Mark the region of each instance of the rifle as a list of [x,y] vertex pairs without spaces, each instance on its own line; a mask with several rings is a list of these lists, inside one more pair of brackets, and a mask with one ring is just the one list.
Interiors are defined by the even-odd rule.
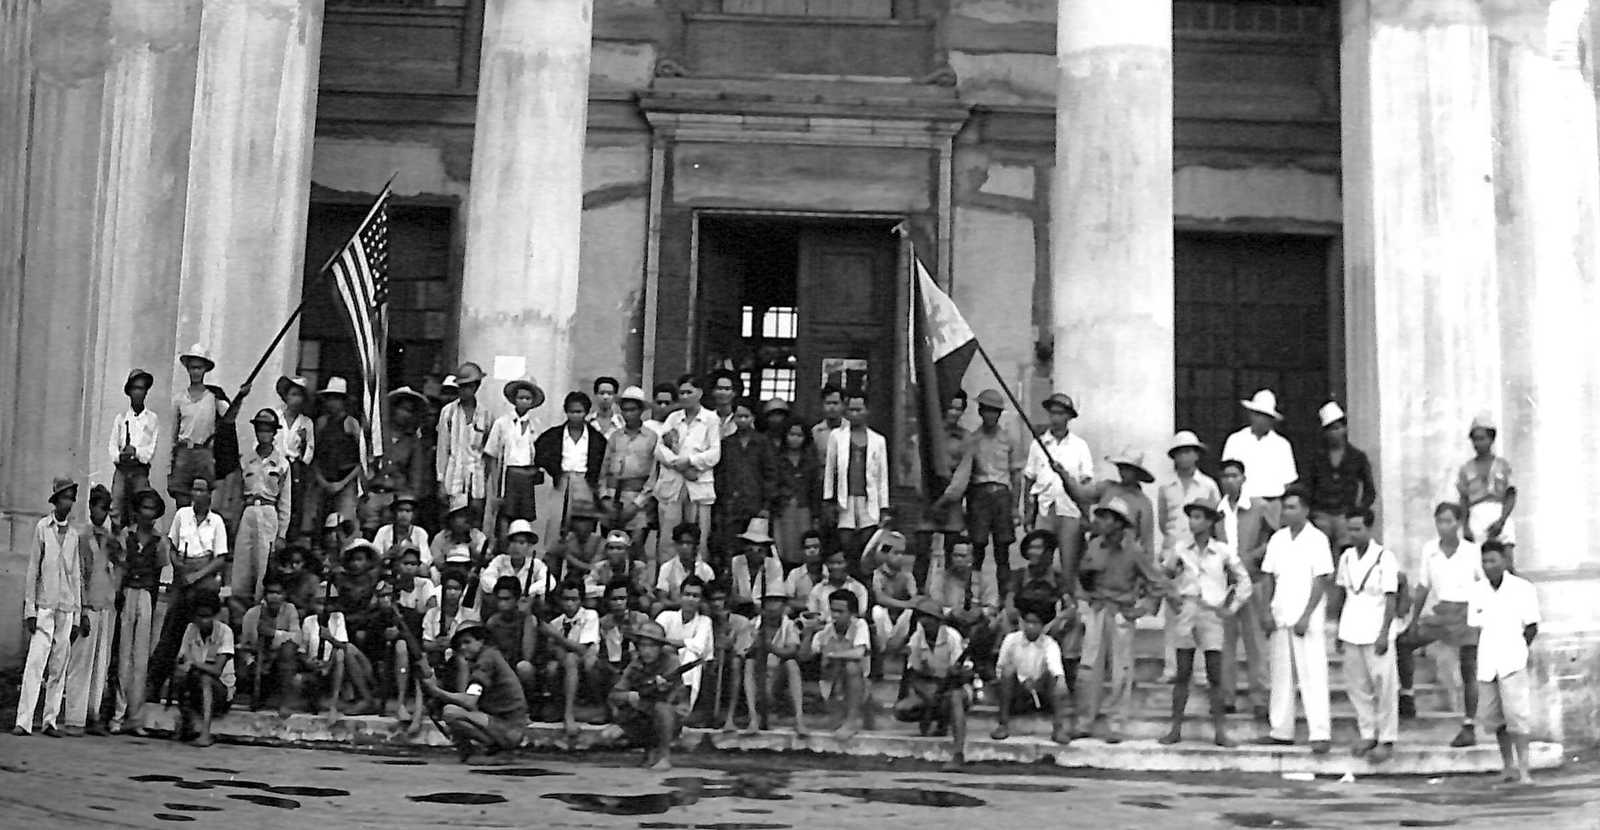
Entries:
[[[407,645],[413,666],[419,677],[431,671],[421,641],[400,613],[400,607],[397,601],[391,601],[390,610],[392,621]],[[425,701],[417,700],[417,707],[425,713],[442,734],[449,735],[443,723],[434,714],[431,706],[425,705]]]

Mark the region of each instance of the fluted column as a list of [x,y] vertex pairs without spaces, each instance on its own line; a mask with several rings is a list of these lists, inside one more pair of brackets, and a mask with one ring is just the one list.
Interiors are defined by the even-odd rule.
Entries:
[[[20,348],[19,325],[24,257],[27,149],[31,126],[31,95],[33,72],[31,53],[31,32],[36,3],[32,0],[0,0],[0,382],[10,382],[16,377]],[[9,406],[0,407],[0,464],[8,462],[14,423]],[[0,509],[9,502],[5,483],[0,480]]]
[[1345,233],[1346,331],[1350,372],[1348,400],[1354,431],[1376,450],[1385,543],[1411,557],[1433,533],[1432,506],[1453,493],[1452,473],[1471,453],[1466,430],[1476,411],[1501,412],[1500,349],[1495,311],[1500,295],[1496,277],[1494,168],[1489,139],[1491,123],[1487,28],[1478,3],[1473,0],[1419,0],[1408,4],[1376,0],[1346,0],[1343,9],[1342,65]]
[[1159,452],[1172,433],[1174,412],[1173,178],[1172,163],[1172,20],[1169,0],[1058,0],[1058,69],[1055,164],[1051,197],[1052,314],[1055,348],[1052,384],[1074,396],[1082,413],[1081,430],[1094,447],[1111,451],[1124,444]]
[[[177,311],[172,299],[179,292],[201,0],[111,0],[111,53],[101,120],[104,145],[105,201],[100,230],[98,272],[103,300],[99,307],[97,358],[88,382],[91,476],[109,482],[113,463],[104,448],[112,420],[126,405],[121,386],[130,368],[143,367],[155,376],[154,390],[169,390],[177,348]],[[149,401],[165,420],[171,412],[159,393]],[[152,465],[157,488],[164,491],[165,463]],[[165,446],[158,448],[157,459],[164,458]]]
[[[300,299],[323,10],[323,0],[203,0],[185,210],[186,214],[174,344],[179,350],[198,340],[211,346],[218,366],[216,382],[229,387],[239,383]],[[291,335],[262,372],[266,390],[280,369],[293,366],[295,338]],[[273,401],[269,391],[252,399],[252,405],[265,405]],[[168,369],[176,369],[175,356],[167,355]],[[171,387],[157,391],[159,397],[171,396]]]
[[[585,142],[593,0],[488,0],[485,13],[460,318],[459,358],[478,362],[492,375],[488,385],[499,386],[509,379],[496,370],[518,363],[558,401],[572,383],[571,333],[577,302],[582,201],[582,169]],[[484,400],[499,400],[492,391]]]

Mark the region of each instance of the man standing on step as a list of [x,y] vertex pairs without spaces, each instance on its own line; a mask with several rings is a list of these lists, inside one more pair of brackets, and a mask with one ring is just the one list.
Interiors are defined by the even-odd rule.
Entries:
[[1261,389],[1250,400],[1240,400],[1241,406],[1250,413],[1250,424],[1229,436],[1223,448],[1222,458],[1242,460],[1250,472],[1245,494],[1264,505],[1268,516],[1275,524],[1280,523],[1281,502],[1285,490],[1299,478],[1292,447],[1286,439],[1276,431],[1276,426],[1283,418],[1277,407],[1276,395],[1270,389]]
[[1163,565],[1174,580],[1178,599],[1168,619],[1176,654],[1176,669],[1173,688],[1170,732],[1159,741],[1166,746],[1180,741],[1183,720],[1188,701],[1196,647],[1202,651],[1209,684],[1209,699],[1216,746],[1231,747],[1236,744],[1227,736],[1225,724],[1227,701],[1236,691],[1222,686],[1221,655],[1225,619],[1233,616],[1248,603],[1252,589],[1249,575],[1231,544],[1214,539],[1213,530],[1221,514],[1210,499],[1199,499],[1184,506],[1189,533],[1163,556]]
[[1325,598],[1333,569],[1326,536],[1309,523],[1309,497],[1301,490],[1291,489],[1282,497],[1281,512],[1285,525],[1270,538],[1263,564],[1263,591],[1269,601],[1263,624],[1271,639],[1271,664],[1270,733],[1259,742],[1269,745],[1292,745],[1295,726],[1295,694],[1298,690],[1307,721],[1312,752],[1321,755],[1331,751],[1331,736],[1325,620]]
[[1261,582],[1261,566],[1267,542],[1276,529],[1267,516],[1264,506],[1242,494],[1247,471],[1241,460],[1229,459],[1222,462],[1219,483],[1224,496],[1218,506],[1222,519],[1217,529],[1220,538],[1232,545],[1246,568],[1255,587],[1251,599],[1238,613],[1224,620],[1224,643],[1222,651],[1223,689],[1237,690],[1238,644],[1243,641],[1246,660],[1246,674],[1254,719],[1263,724],[1268,721],[1269,669],[1269,646],[1261,619],[1267,606],[1266,599],[1259,589]]
[[1347,693],[1356,712],[1359,738],[1352,754],[1356,757],[1367,757],[1372,764],[1380,764],[1390,759],[1398,732],[1398,680],[1393,639],[1400,569],[1396,556],[1371,538],[1373,514],[1369,508],[1357,507],[1347,510],[1342,522],[1351,545],[1341,553],[1335,582],[1345,592],[1338,628]]
[[996,582],[1002,585],[1009,585],[1010,547],[1015,538],[1015,529],[1022,519],[1017,495],[1021,488],[1022,470],[1027,451],[1014,435],[999,425],[1006,402],[999,391],[987,388],[976,397],[981,424],[966,440],[962,459],[954,475],[953,490],[965,490],[967,533],[973,545],[975,569],[982,570],[986,554],[992,541],[995,560]]
[[1298,483],[1311,495],[1312,523],[1329,537],[1335,556],[1352,542],[1347,536],[1344,524],[1346,512],[1352,508],[1370,508],[1377,498],[1371,465],[1366,454],[1349,443],[1347,418],[1338,403],[1329,401],[1319,409],[1318,414],[1325,445],[1311,456],[1308,473]]

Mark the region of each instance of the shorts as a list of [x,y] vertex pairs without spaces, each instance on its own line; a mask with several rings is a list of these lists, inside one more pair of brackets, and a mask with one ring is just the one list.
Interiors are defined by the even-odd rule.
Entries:
[[[482,711],[468,710],[456,705],[446,706],[442,715],[447,729],[459,722],[468,722],[489,736],[492,747],[499,749],[514,749],[521,745],[526,727],[525,717],[520,723],[512,719],[493,716]],[[461,740],[466,740],[468,735],[477,736],[464,731]]]
[[1496,731],[1503,725],[1510,734],[1529,735],[1532,725],[1532,691],[1528,671],[1524,670],[1501,676],[1493,681],[1479,681],[1479,699],[1476,717],[1478,722],[1490,731]]
[[1414,647],[1437,641],[1456,648],[1477,645],[1480,630],[1467,624],[1467,603],[1440,601],[1435,603],[1432,609],[1419,619],[1416,626],[1405,634],[1408,643]]
[[837,528],[847,530],[860,530],[875,527],[879,524],[879,516],[872,514],[868,507],[868,499],[864,496],[850,496],[843,504],[838,516]]
[[503,490],[499,510],[499,516],[504,519],[513,520],[517,519],[532,520],[536,518],[535,485],[540,470],[533,466],[505,467],[503,474]]
[[198,714],[206,714],[202,711],[204,702],[203,693],[204,686],[210,685],[212,692],[212,704],[209,714],[214,717],[220,717],[229,710],[231,703],[231,692],[221,679],[191,669],[185,680],[182,698],[188,708]]
[[1178,649],[1198,649],[1202,651],[1221,651],[1224,641],[1224,620],[1217,611],[1203,607],[1196,597],[1183,597],[1176,616],[1172,619],[1174,647]]
[[168,478],[168,491],[171,496],[187,500],[191,496],[193,481],[200,478],[212,483],[215,479],[215,468],[214,453],[210,446],[174,448],[171,472]]

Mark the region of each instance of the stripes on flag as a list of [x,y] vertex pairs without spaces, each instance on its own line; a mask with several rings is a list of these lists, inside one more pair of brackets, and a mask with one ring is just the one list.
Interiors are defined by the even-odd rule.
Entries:
[[382,455],[386,445],[383,439],[384,363],[387,335],[388,265],[388,227],[387,204],[391,191],[386,186],[361,224],[344,247],[329,263],[352,332],[361,373],[360,386],[363,409],[362,463],[369,472],[372,457]]

